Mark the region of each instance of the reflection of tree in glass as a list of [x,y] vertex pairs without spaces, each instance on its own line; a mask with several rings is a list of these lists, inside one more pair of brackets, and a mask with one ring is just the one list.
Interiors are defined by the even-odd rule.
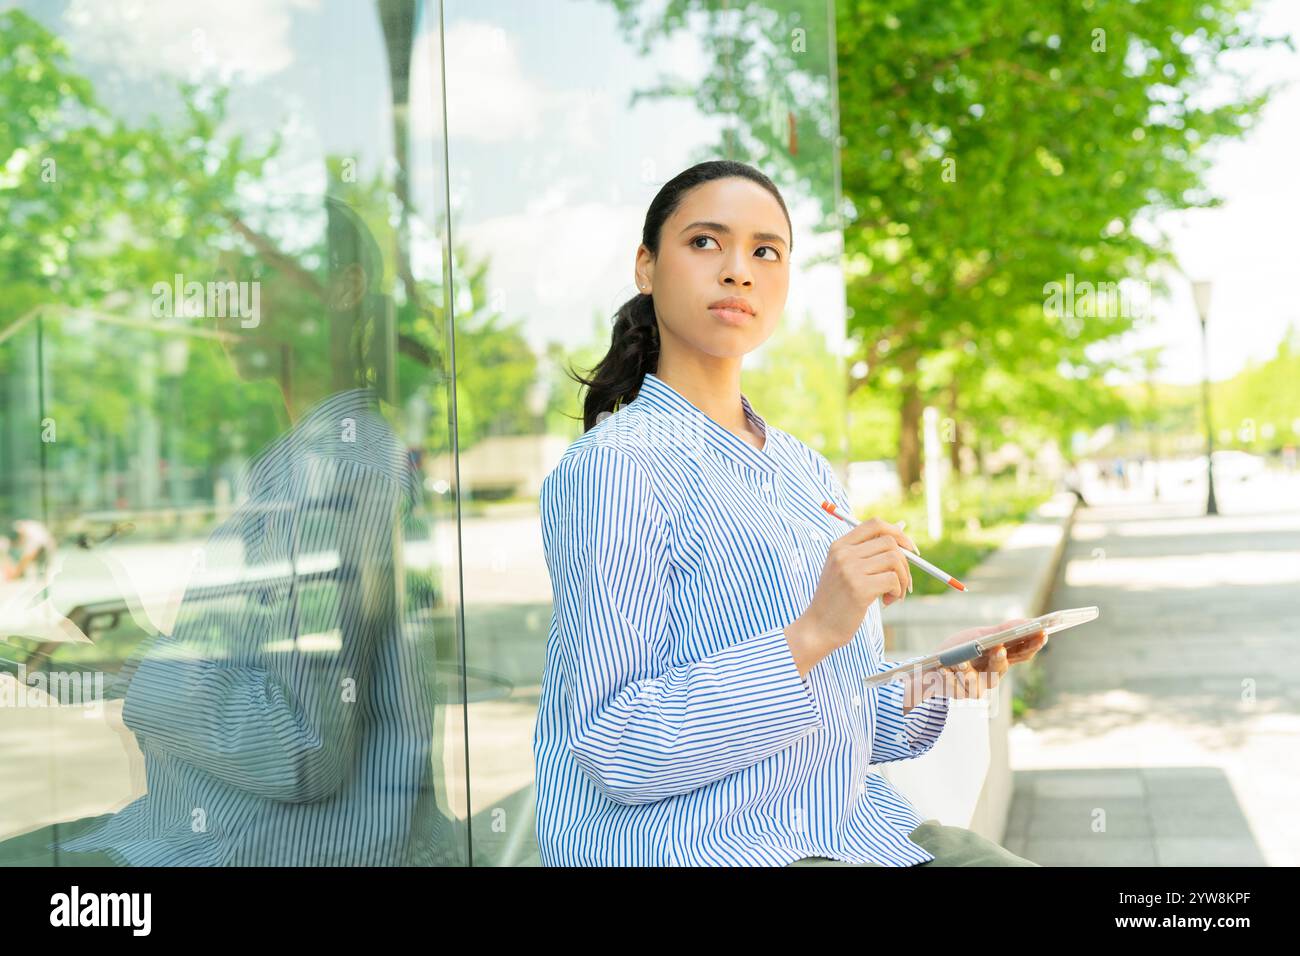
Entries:
[[710,159],[730,158],[759,165],[783,190],[797,186],[797,194],[821,205],[827,228],[834,227],[835,155],[827,142],[832,135],[831,44],[827,4],[821,0],[783,0],[779,3],[732,4],[722,0],[676,0],[664,5],[648,5],[637,0],[607,0],[618,15],[621,28],[643,56],[649,56],[655,43],[683,32],[696,40],[703,51],[697,62],[701,72],[687,77],[667,77],[660,84],[635,91],[628,107],[642,99],[689,98],[703,115],[729,118],[720,142],[700,147],[683,166]]
[[442,766],[435,729],[431,627],[408,597],[427,603],[435,596],[426,588],[407,596],[402,542],[420,524],[421,479],[379,407],[392,345],[382,330],[389,314],[378,286],[384,270],[379,248],[361,218],[343,202],[326,196],[323,216],[312,217],[304,203],[289,203],[294,232],[314,230],[322,239],[297,255],[264,241],[271,228],[250,241],[255,249],[221,248],[226,280],[265,282],[260,320],[250,328],[229,317],[214,320],[240,378],[270,380],[279,390],[292,426],[251,461],[235,512],[208,537],[201,568],[190,581],[172,634],[147,641],[118,674],[124,697],[122,720],[144,755],[148,792],[115,814],[61,825],[77,835],[58,841],[63,852],[106,852],[115,862],[136,865],[423,865],[458,861],[462,839],[437,803],[433,768]]

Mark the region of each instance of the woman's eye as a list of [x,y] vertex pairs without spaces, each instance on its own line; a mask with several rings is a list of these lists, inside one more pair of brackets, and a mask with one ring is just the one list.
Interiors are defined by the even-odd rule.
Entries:
[[[763,257],[770,261],[780,261],[780,256],[779,252],[775,247],[769,246],[763,246],[759,248],[774,252],[774,257]],[[702,240],[706,240],[716,242],[718,241],[712,237],[707,235],[700,235],[691,240],[694,248],[705,248],[694,244]]]

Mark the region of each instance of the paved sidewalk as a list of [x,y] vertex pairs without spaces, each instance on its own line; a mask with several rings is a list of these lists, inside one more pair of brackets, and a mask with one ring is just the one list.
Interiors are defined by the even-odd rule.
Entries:
[[1176,501],[1110,500],[1079,511],[1051,608],[1099,605],[1099,620],[1053,638],[1042,655],[1048,690],[1041,705],[1013,726],[1010,745],[1016,790],[1003,845],[1043,865],[1300,866],[1300,646],[1300,476],[1270,476],[1219,489],[1219,517],[1204,517],[1204,498],[1186,494]]

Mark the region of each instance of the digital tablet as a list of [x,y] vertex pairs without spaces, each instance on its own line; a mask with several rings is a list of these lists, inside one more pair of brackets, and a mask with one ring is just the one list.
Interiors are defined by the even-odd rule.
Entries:
[[943,650],[916,661],[900,665],[865,679],[865,686],[870,687],[885,684],[901,678],[919,668],[924,671],[942,667],[951,667],[975,658],[1000,644],[1007,644],[1042,631],[1048,635],[1096,619],[1100,613],[1097,605],[1079,608],[1058,610]]

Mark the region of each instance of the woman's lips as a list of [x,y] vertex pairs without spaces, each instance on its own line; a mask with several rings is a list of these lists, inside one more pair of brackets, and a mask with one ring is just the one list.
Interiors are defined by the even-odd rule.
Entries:
[[754,317],[753,315],[740,309],[724,308],[710,308],[709,311],[718,319],[725,324],[736,326],[742,325]]

